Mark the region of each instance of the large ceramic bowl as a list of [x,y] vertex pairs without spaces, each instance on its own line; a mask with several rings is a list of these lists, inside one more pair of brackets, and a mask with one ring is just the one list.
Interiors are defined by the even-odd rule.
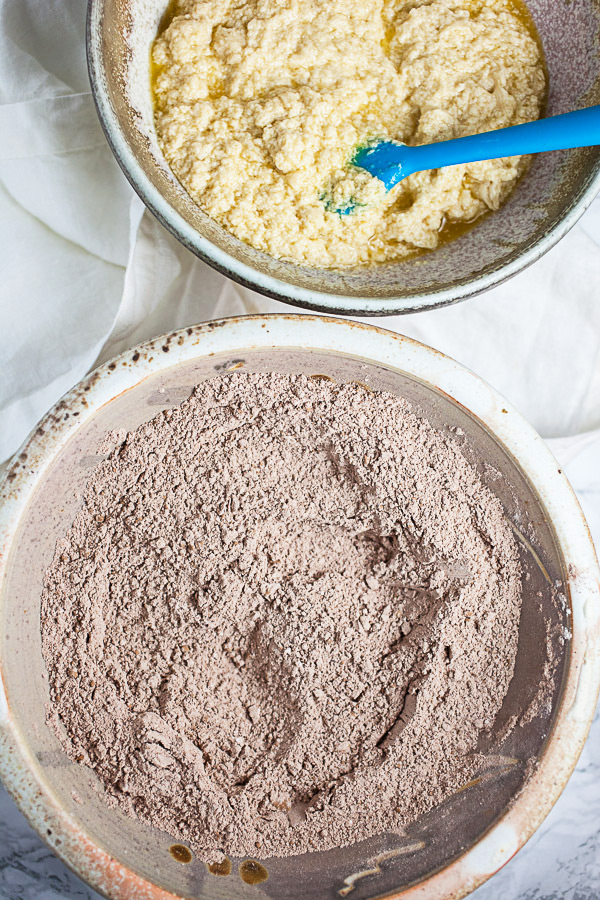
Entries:
[[[353,315],[387,315],[439,307],[477,294],[521,271],[548,250],[573,226],[600,187],[600,147],[546,154],[536,157],[530,170],[501,210],[486,218],[467,234],[431,253],[389,265],[333,271],[301,266],[275,259],[240,242],[199,209],[171,173],[158,146],[154,129],[149,86],[149,52],[168,0],[89,0],[88,31],[88,58],[91,83],[102,125],[115,155],[131,183],[149,209],[191,251],[233,279],[267,295],[298,306]],[[550,77],[549,114],[554,115],[600,102],[600,0],[528,0],[546,50]]]
[[[532,834],[561,792],[578,758],[593,715],[600,677],[600,590],[597,563],[585,521],[570,486],[541,439],[499,395],[467,369],[423,345],[370,325],[308,316],[260,316],[212,322],[166,336],[129,351],[86,378],[49,413],[16,456],[0,489],[0,770],[9,789],[40,836],[83,878],[115,900],[168,900],[179,896],[199,900],[323,900],[389,898],[447,900],[463,897],[507,861]],[[108,430],[134,427],[188,397],[194,383],[241,368],[246,371],[273,371],[328,375],[336,381],[358,382],[406,396],[418,413],[457,442],[501,502],[518,539],[523,570],[523,608],[515,674],[489,740],[480,748],[487,758],[477,777],[448,801],[414,823],[404,834],[382,834],[351,847],[264,862],[270,877],[258,887],[243,883],[235,860],[229,877],[213,876],[199,859],[184,866],[168,853],[175,838],[105,806],[90,770],[70,762],[44,718],[48,692],[40,644],[40,597],[43,572],[52,559],[55,543],[74,518],[86,479],[102,457],[98,449]],[[542,678],[551,658],[552,681]],[[504,738],[510,720],[517,724]]]

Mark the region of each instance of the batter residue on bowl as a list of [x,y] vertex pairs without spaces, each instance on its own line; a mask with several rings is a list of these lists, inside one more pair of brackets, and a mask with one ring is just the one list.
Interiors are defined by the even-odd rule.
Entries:
[[[152,54],[156,130],[168,164],[199,206],[241,240],[274,256],[314,266],[345,266],[398,259],[416,251],[436,248],[448,226],[455,229],[500,206],[525,169],[527,160],[518,157],[470,164],[414,174],[387,195],[379,181],[347,165],[357,147],[375,138],[390,138],[417,145],[491,130],[539,118],[546,86],[542,47],[526,8],[519,0],[176,0],[169,23],[155,42]],[[333,179],[338,197],[361,195],[366,204],[347,217],[327,210],[324,195]]]
[[375,834],[398,831],[471,781],[482,764],[477,741],[492,729],[514,671],[521,603],[521,571],[517,547],[499,501],[484,486],[455,443],[422,420],[397,396],[300,376],[238,373],[202,383],[187,401],[123,436],[92,475],[75,522],[60,543],[45,579],[42,603],[42,643],[50,684],[49,718],[70,758],[93,769],[112,804],[163,829],[210,863],[229,857],[287,855],[348,844]]

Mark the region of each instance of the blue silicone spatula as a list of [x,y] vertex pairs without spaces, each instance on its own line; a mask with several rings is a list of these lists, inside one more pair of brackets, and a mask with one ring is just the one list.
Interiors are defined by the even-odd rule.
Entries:
[[388,190],[413,173],[457,164],[600,144],[600,104],[585,109],[498,130],[431,144],[411,147],[391,141],[383,141],[358,149],[352,160],[352,164],[366,170],[373,176],[382,181]]

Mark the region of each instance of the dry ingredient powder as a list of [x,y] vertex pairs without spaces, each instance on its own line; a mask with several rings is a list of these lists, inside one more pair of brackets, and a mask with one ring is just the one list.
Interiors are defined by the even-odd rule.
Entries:
[[41,633],[50,686],[48,716],[70,757],[94,770],[109,802],[187,842],[208,862],[230,855],[279,856],[344,845],[383,831],[397,831],[461,787],[482,762],[475,750],[480,733],[491,728],[513,674],[520,612],[520,568],[516,546],[500,505],[451,440],[438,433],[399,397],[301,376],[239,373],[202,382],[186,401],[125,436],[91,476],[80,511],[45,576]]

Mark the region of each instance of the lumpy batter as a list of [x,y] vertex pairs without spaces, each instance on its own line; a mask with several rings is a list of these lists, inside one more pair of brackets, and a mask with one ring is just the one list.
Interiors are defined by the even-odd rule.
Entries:
[[[535,119],[540,115],[546,84],[542,49],[526,9],[512,0],[177,0],[170,23],[159,36],[153,48],[156,125],[160,144],[173,171],[199,206],[241,240],[276,257],[316,266],[345,266],[393,260],[422,249],[435,249],[448,224],[470,222],[502,203],[526,167],[526,158],[514,157],[415,173],[386,195],[382,183],[347,164],[357,146],[382,137],[416,145],[492,130]],[[369,202],[346,217],[327,209],[323,199],[332,182],[339,193],[359,194]]]

